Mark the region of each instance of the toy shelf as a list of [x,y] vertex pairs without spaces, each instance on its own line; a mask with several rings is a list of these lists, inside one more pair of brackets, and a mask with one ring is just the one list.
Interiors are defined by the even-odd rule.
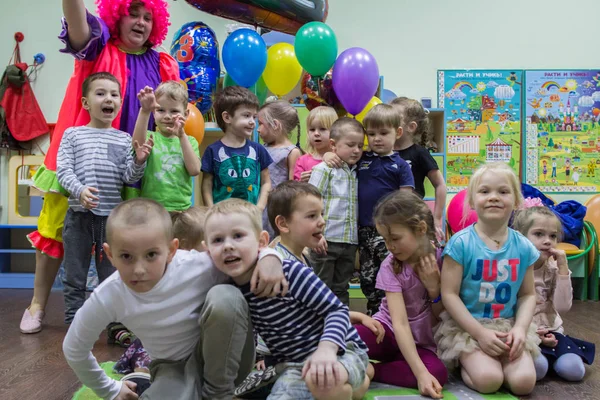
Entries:
[[0,225],[0,289],[33,288],[34,276],[33,270],[27,270],[27,267],[32,268],[35,264],[35,250],[33,250],[25,236],[36,229],[37,225],[12,225]]

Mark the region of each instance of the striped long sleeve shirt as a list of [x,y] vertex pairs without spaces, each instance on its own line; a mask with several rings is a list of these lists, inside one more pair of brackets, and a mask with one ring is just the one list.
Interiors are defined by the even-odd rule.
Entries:
[[338,356],[344,354],[347,342],[353,342],[366,351],[367,348],[355,329],[350,323],[349,310],[317,276],[311,269],[299,262],[284,259],[283,266],[283,272],[289,283],[289,290],[285,297],[258,298],[250,290],[250,284],[242,286],[241,289],[249,305],[252,323],[257,331],[264,340],[272,354],[280,362],[302,362],[315,351],[320,341],[330,341],[339,346]]
[[69,206],[75,211],[87,211],[80,205],[79,196],[86,187],[93,187],[98,189],[99,202],[97,207],[91,210],[95,215],[106,216],[122,201],[121,192],[124,183],[133,183],[141,179],[143,175],[145,164],[137,165],[132,154],[131,137],[128,133],[114,129],[100,129],[81,126],[67,129],[64,134],[59,149],[57,163],[57,178],[60,184],[70,193]]

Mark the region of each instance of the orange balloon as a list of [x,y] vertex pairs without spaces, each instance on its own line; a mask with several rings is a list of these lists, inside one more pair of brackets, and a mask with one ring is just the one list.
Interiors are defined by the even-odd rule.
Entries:
[[202,114],[196,106],[188,102],[188,106],[187,108],[189,112],[184,128],[186,134],[193,137],[197,140],[198,144],[201,144],[203,140],[205,131],[205,123]]

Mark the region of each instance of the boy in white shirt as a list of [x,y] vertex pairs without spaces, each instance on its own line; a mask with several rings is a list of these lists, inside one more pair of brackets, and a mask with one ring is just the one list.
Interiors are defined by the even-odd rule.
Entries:
[[[254,358],[254,342],[248,314],[248,307],[240,291],[234,286],[225,284],[230,279],[215,268],[209,256],[204,252],[178,250],[178,240],[173,238],[171,218],[165,208],[153,200],[138,198],[121,203],[111,213],[107,221],[105,251],[118,272],[105,280],[92,294],[77,313],[63,343],[65,358],[83,384],[89,387],[102,399],[124,399],[137,398],[134,382],[120,382],[109,378],[99,366],[91,350],[101,331],[110,321],[122,321],[143,343],[153,361],[150,366],[152,385],[142,394],[141,399],[165,399],[169,398],[194,399],[231,399],[235,385],[240,383],[252,369]],[[283,277],[280,257],[261,260],[258,273],[253,279],[255,290],[263,295],[274,295],[287,291],[287,283]],[[272,250],[263,251],[261,257],[277,253]]]

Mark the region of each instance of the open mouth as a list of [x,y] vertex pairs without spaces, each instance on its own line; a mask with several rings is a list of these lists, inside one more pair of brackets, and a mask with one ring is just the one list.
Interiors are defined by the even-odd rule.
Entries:
[[315,233],[311,236],[315,237],[315,238],[320,240],[323,237],[322,232],[319,232]]
[[101,108],[103,109],[102,110],[103,114],[107,115],[111,115],[114,111],[114,107],[112,106],[105,106]]
[[144,35],[144,31],[140,29],[133,28],[132,31],[132,32],[141,36],[143,36]]
[[224,262],[226,265],[231,264],[233,264],[238,262],[242,259],[240,257],[230,256],[229,256],[225,258]]

